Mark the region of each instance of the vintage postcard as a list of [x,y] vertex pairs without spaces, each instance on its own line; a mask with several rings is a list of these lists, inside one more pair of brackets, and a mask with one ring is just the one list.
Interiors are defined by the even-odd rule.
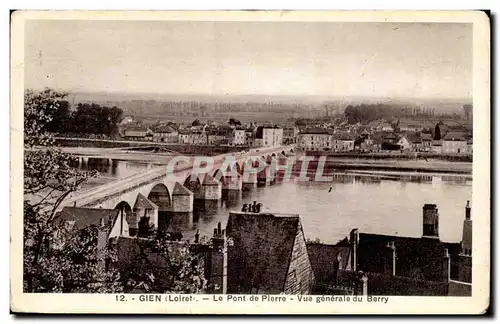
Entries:
[[157,11],[13,11],[11,19],[11,311],[17,313],[264,314],[480,314],[487,311],[490,301],[490,34],[488,15],[480,11],[207,11],[179,12]]

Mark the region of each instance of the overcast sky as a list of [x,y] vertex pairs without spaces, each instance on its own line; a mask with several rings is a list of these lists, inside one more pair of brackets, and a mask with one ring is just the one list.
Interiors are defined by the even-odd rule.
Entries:
[[38,20],[26,22],[26,62],[25,79],[27,88],[51,87],[71,91],[100,91],[136,93],[259,94],[408,97],[435,97],[468,98],[472,96],[472,24],[321,23],[301,22],[274,23],[270,22],[78,21]]

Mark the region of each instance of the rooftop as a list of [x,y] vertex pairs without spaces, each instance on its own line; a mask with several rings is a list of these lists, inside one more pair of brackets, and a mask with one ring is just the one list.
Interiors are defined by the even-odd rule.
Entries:
[[63,220],[76,222],[74,226],[78,229],[83,229],[89,226],[94,225],[100,225],[101,219],[104,219],[105,224],[115,221],[119,214],[120,210],[116,209],[89,208],[74,207],[64,207],[57,215],[58,219]]
[[233,240],[233,245],[228,248],[228,285],[233,293],[249,293],[254,289],[271,293],[278,293],[283,291],[287,276],[296,235],[301,228],[299,215],[291,214],[284,214],[231,212],[226,227],[227,236]]

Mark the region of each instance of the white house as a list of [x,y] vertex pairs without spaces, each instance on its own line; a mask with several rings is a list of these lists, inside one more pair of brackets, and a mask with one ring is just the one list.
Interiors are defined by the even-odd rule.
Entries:
[[467,140],[464,135],[453,133],[448,133],[448,135],[447,133],[443,139],[442,152],[443,153],[455,153],[459,154],[468,153],[469,149],[467,142]]

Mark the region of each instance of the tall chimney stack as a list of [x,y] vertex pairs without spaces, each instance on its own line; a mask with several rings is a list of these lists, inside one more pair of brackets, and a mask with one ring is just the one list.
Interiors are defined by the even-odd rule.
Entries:
[[466,208],[465,207],[466,211],[465,219],[463,223],[463,232],[461,246],[462,244],[462,254],[467,255],[472,255],[472,221],[470,216],[471,210],[470,201],[467,201]]

